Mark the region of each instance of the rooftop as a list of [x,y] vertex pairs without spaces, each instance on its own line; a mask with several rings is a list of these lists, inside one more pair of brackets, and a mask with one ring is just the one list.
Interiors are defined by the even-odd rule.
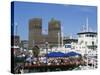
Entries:
[[79,32],[81,33],[77,33],[77,35],[84,34],[97,34],[97,32]]

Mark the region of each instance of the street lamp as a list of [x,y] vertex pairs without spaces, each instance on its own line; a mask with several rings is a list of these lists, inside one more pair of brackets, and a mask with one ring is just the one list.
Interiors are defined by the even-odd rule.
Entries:
[[86,60],[86,64],[88,70],[88,53],[87,42],[85,42],[85,50]]
[[45,42],[46,50],[46,63],[47,65],[48,53],[48,42]]
[[47,70],[48,58],[48,42],[45,42],[46,50],[46,70]]

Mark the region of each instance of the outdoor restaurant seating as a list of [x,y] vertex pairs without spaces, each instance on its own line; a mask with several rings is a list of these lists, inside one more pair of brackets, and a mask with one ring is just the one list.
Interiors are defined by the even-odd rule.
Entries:
[[41,71],[44,67],[44,69],[48,68],[50,70],[55,69],[53,68],[58,69],[64,69],[65,67],[65,69],[71,66],[74,66],[72,67],[84,64],[82,58],[81,59],[81,54],[80,54],[73,52],[66,53],[58,52],[52,52],[50,53],[46,54],[48,55],[35,57],[34,56],[26,55],[25,56],[24,60],[22,60],[24,65],[23,64],[24,69],[28,69],[26,68],[31,69],[41,69]]
[[[33,65],[34,68],[34,65],[40,66],[45,65],[49,66],[52,65],[57,65],[55,66],[60,65],[73,65],[71,64],[75,65],[74,64],[78,65],[81,64],[82,59],[80,57],[81,55],[77,53],[73,52],[68,53],[66,54],[59,52],[51,52],[53,53],[49,53],[47,56],[41,57],[36,57],[38,58],[34,57],[33,58],[33,59],[28,60],[30,61],[31,60],[30,64],[31,63],[32,64],[31,67]],[[77,58],[73,56],[75,56],[80,56]]]

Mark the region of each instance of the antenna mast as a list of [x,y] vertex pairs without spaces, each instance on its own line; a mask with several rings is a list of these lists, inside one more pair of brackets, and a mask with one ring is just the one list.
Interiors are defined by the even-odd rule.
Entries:
[[86,29],[87,33],[89,31],[88,24],[89,26],[88,21],[88,16],[86,19]]

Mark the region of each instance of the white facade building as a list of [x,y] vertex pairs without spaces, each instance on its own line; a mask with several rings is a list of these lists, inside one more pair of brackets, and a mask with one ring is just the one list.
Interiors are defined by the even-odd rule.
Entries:
[[97,48],[97,41],[98,43],[97,38],[97,33],[95,32],[80,32],[82,33],[78,33],[78,42],[76,47],[76,51],[77,50],[81,51],[81,53],[85,53],[87,49],[88,50],[96,50]]
[[78,42],[75,49],[81,51],[81,53],[85,54],[89,52],[87,51],[90,51],[97,50],[98,38],[97,40],[98,35],[97,37],[97,32],[96,32],[89,30],[88,21],[88,17],[86,20],[86,25],[83,29],[82,32],[81,32],[77,34],[78,36]]

